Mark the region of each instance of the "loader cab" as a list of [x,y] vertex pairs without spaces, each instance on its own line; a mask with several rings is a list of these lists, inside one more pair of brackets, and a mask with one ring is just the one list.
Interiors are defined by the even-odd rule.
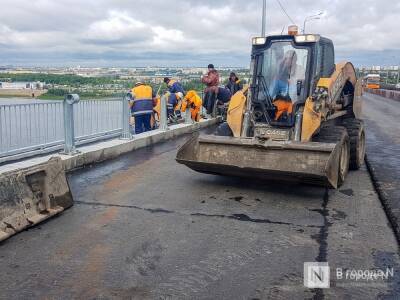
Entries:
[[333,44],[329,39],[323,38],[318,35],[283,35],[281,36],[271,36],[263,38],[254,38],[253,42],[251,68],[252,78],[251,88],[254,117],[256,122],[265,122],[271,125],[277,126],[290,127],[294,125],[296,111],[302,106],[315,88],[320,77],[330,77],[334,70],[334,53]]

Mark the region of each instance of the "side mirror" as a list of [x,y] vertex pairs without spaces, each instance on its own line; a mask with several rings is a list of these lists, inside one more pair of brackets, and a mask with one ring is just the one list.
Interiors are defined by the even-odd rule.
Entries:
[[301,94],[302,89],[303,85],[303,80],[297,80],[297,87],[296,85],[297,89],[297,96],[300,96]]

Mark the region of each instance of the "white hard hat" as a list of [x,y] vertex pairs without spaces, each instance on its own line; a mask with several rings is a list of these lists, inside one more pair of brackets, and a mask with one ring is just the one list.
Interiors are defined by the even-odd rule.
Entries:
[[180,99],[184,98],[183,97],[183,93],[182,92],[178,92],[177,94],[176,92],[176,96]]

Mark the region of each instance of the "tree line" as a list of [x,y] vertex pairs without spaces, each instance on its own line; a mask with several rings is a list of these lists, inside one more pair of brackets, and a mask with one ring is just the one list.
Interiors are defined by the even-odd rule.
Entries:
[[44,82],[48,84],[64,85],[75,86],[87,84],[96,85],[106,84],[110,84],[115,83],[117,77],[85,77],[77,75],[69,74],[62,75],[58,74],[29,73],[0,73],[0,80],[11,80],[11,82],[18,82],[22,81],[33,82],[38,82],[36,81]]

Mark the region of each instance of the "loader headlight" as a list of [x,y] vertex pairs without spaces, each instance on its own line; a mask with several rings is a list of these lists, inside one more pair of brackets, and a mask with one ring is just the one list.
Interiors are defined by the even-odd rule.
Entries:
[[306,35],[299,35],[295,36],[295,39],[296,43],[314,42],[320,41],[319,40],[319,35],[315,35],[310,34]]
[[252,40],[252,44],[255,45],[264,45],[266,42],[266,37],[254,37]]

